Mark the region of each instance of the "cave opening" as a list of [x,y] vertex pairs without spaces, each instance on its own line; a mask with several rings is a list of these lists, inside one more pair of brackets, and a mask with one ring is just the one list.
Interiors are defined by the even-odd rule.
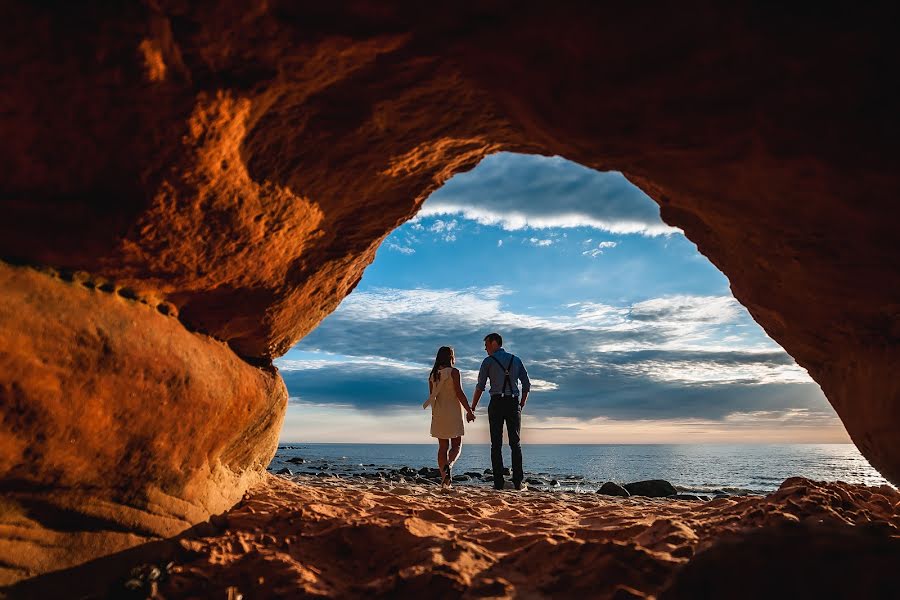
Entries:
[[[427,378],[438,346],[454,346],[465,392],[471,401],[484,351],[482,339],[489,331],[501,332],[507,349],[525,360],[533,386],[522,426],[522,444],[538,446],[534,473],[584,491],[594,490],[578,476],[598,484],[610,479],[665,478],[708,460],[738,462],[704,484],[711,490],[725,487],[760,493],[770,491],[787,477],[797,475],[878,485],[886,482],[858,451],[818,385],[762,328],[731,293],[728,280],[680,230],[663,222],[657,203],[620,173],[596,171],[559,157],[501,152],[487,156],[473,170],[458,174],[429,196],[416,216],[388,234],[355,290],[320,325],[276,361],[291,397],[271,471],[299,468],[290,458],[316,456],[298,469],[302,473],[318,473],[377,474],[379,463],[419,467],[432,459],[434,444],[428,433],[429,415],[418,406],[427,394]],[[592,451],[587,473],[565,473],[553,468],[555,445],[586,447],[598,445],[642,447],[655,458],[657,469],[630,474],[612,450]],[[486,395],[477,420],[466,427],[463,451],[456,468],[475,482],[490,462]],[[791,458],[800,454],[820,465],[805,472]],[[510,465],[509,445],[504,444],[504,464]],[[702,491],[699,472],[691,488]]]

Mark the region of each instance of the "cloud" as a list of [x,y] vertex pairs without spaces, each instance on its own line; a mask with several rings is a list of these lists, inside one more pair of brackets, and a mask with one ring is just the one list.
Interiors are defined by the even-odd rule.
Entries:
[[[454,242],[457,238],[455,231],[458,230],[458,224],[457,220],[445,221],[437,218],[426,230],[439,235],[437,236],[447,242]],[[418,225],[420,230],[425,228],[420,223],[416,222],[414,225]]]
[[388,249],[396,251],[408,255],[416,253],[414,248],[407,246],[401,246],[393,242],[389,242],[387,245]]
[[540,239],[532,237],[527,240],[530,244],[540,247],[545,247],[549,246],[553,244],[553,240],[549,239]]
[[571,303],[553,314],[536,315],[507,310],[502,302],[509,291],[496,287],[481,290],[381,289],[354,293],[297,347],[305,351],[325,351],[345,358],[343,362],[293,364],[280,360],[291,395],[307,401],[347,403],[358,408],[420,405],[428,370],[439,345],[453,345],[469,393],[484,355],[481,338],[489,331],[501,331],[507,348],[522,357],[535,384],[530,410],[539,417],[571,417],[577,419],[681,419],[722,420],[730,415],[797,410],[812,417],[833,418],[834,414],[817,385],[778,345],[747,333],[753,323],[746,311],[730,296],[672,296],[625,304]]
[[438,219],[430,226],[428,230],[432,232],[440,233],[446,231],[451,231],[457,228],[458,222],[454,220],[447,222]]
[[[590,249],[582,252],[582,255],[588,256],[594,258],[604,253],[604,250],[617,247],[618,243],[614,241],[603,241],[598,244],[596,248]],[[589,239],[584,243],[589,243],[593,241]]]
[[656,298],[634,304],[629,315],[632,320],[643,321],[687,323],[685,322],[720,324],[736,320],[744,308],[731,296],[703,297],[680,295],[661,298]]
[[[369,356],[339,360],[305,359],[301,360],[279,359],[276,363],[288,388],[289,395],[293,400],[317,404],[330,404],[354,407],[361,410],[405,410],[419,406],[428,396],[427,378],[433,365],[422,363],[406,363],[385,357]],[[461,384],[471,392],[477,380],[477,371],[464,369],[461,373]],[[534,391],[551,391],[558,387],[554,383],[535,378],[531,382]]]
[[497,225],[511,231],[528,227],[537,229],[556,227],[590,227],[617,234],[639,234],[652,236],[676,233],[681,231],[665,224],[660,218],[658,205],[618,172],[598,172],[558,157],[499,153],[487,157],[472,171],[456,175],[427,199],[418,216],[458,215],[485,225]]

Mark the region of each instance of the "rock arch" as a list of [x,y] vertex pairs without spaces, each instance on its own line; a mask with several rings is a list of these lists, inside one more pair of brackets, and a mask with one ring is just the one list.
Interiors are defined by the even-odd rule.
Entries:
[[589,2],[561,7],[475,3],[434,10],[418,4],[327,6],[150,3],[126,7],[102,3],[51,9],[22,2],[10,7],[17,18],[4,21],[0,62],[2,210],[0,312],[2,548],[1,584],[69,565],[180,531],[232,505],[261,474],[275,447],[287,394],[270,362],[311,329],[352,290],[382,239],[453,173],[473,167],[485,155],[498,150],[558,154],[593,168],[621,170],[660,204],[665,221],[680,228],[730,280],[734,294],[756,319],[820,384],[862,452],[889,480],[900,483],[900,386],[896,373],[900,316],[895,200],[900,186],[894,145],[900,126],[888,89],[900,55],[887,16],[865,7],[853,14],[768,12],[749,3],[722,8],[706,3],[613,8]]

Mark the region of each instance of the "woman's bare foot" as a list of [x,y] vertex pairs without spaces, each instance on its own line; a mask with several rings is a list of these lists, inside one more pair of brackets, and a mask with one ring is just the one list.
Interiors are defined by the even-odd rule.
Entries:
[[452,472],[451,467],[448,463],[444,468],[442,475],[442,486],[447,487],[452,487]]

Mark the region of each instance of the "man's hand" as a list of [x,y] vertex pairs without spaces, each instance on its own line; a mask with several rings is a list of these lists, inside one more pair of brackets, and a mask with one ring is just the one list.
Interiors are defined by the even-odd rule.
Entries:
[[468,411],[466,416],[467,422],[472,422],[476,419],[476,415],[471,410],[469,411]]

